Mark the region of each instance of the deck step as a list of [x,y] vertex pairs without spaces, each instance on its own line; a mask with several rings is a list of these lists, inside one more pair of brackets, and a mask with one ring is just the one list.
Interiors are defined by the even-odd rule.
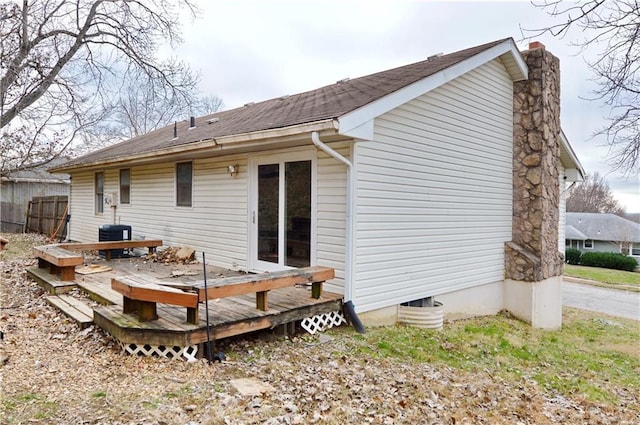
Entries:
[[88,305],[82,301],[74,297],[67,295],[50,295],[45,298],[47,302],[58,309],[64,314],[76,322],[81,328],[85,328],[93,324],[93,309]]
[[94,301],[100,304],[106,305],[121,304],[122,302],[122,295],[112,290],[109,283],[106,283],[102,285],[96,283],[90,280],[78,280],[78,288],[90,298]]
[[60,294],[71,291],[77,287],[76,281],[61,281],[59,276],[50,274],[47,269],[39,268],[36,266],[27,269],[27,275],[36,282],[47,292],[51,294]]

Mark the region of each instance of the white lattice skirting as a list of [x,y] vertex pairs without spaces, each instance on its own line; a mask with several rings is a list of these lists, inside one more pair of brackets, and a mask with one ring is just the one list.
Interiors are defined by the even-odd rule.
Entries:
[[[198,349],[197,345],[182,347],[176,346],[172,347],[144,344],[144,345],[120,343],[123,350],[127,353],[133,355],[155,356],[173,359],[178,359],[183,358],[187,361],[196,361],[196,357]],[[339,326],[347,322],[341,312],[336,311],[303,319],[301,323],[302,328],[311,334],[322,332],[330,328]]]
[[122,349],[126,352],[132,355],[157,356],[173,359],[178,359],[182,357],[188,361],[196,361],[196,356],[198,349],[197,345],[182,347],[175,346],[173,347],[159,346],[147,345],[127,344],[121,343]]
[[303,319],[301,323],[302,328],[312,335],[318,332],[322,332],[333,327],[339,326],[342,324],[347,322],[341,312],[337,311],[324,314],[318,315]]

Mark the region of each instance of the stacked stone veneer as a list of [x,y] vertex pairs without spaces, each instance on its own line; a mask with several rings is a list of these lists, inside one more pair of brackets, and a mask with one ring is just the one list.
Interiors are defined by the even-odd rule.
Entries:
[[505,243],[505,277],[516,281],[537,282],[562,274],[563,257],[558,250],[559,202],[560,114],[560,83],[559,60],[548,52],[541,43],[532,43],[529,50],[522,52],[523,57],[529,68],[529,80],[514,82],[514,141],[513,174],[513,212],[512,241]]

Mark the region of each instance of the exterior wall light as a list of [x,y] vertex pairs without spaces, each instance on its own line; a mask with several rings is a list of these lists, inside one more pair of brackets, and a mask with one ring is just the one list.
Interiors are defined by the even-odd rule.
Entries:
[[227,172],[232,176],[238,175],[239,167],[236,163],[236,165],[228,165],[227,168]]

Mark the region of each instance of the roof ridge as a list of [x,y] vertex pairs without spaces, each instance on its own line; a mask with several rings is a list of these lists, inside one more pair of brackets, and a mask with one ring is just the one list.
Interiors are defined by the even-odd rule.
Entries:
[[[255,106],[276,100],[282,100],[286,96],[284,100],[288,100],[294,97],[311,93],[324,89],[345,84],[351,84],[362,80],[368,78],[395,72],[399,70],[418,65],[428,63],[433,63],[437,61],[442,61],[455,55],[465,56],[463,54],[473,51],[480,52],[514,38],[508,37],[502,39],[490,42],[441,55],[436,57],[430,56],[423,60],[367,74],[352,78],[347,78],[339,80],[334,83],[329,84],[316,88],[293,94],[271,98],[263,100],[250,102],[238,107],[229,110],[216,112],[212,115],[216,116],[223,113],[241,109],[250,106]],[[462,57],[453,64],[468,58]]]

